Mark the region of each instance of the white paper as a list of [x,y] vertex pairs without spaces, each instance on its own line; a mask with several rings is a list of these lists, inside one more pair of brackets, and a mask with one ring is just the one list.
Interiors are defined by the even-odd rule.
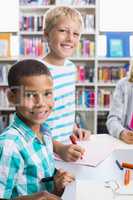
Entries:
[[[116,147],[115,143],[111,140],[107,139],[106,140],[102,139],[98,138],[100,139],[89,138],[91,139],[87,141],[81,141],[77,143],[78,145],[83,147],[84,149],[85,147],[85,152],[82,158],[83,159],[80,159],[75,162],[68,162],[71,164],[77,164],[90,166],[95,167],[100,163],[106,159],[112,152],[115,148]],[[62,160],[58,157],[55,157],[56,160]]]

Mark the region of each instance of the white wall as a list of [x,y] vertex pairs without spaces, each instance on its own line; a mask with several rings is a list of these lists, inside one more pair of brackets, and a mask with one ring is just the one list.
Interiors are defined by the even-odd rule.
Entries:
[[19,0],[0,0],[0,32],[17,32],[19,27]]
[[100,31],[117,31],[119,32],[124,31],[129,32],[133,32],[133,0],[96,0],[99,1],[99,11],[100,23],[99,25]]

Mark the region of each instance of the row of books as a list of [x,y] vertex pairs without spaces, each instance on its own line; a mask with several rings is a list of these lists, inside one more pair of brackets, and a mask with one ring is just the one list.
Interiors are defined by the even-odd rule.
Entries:
[[94,107],[95,103],[95,94],[94,89],[88,88],[77,88],[76,93],[76,105],[81,107],[92,108]]
[[[0,114],[0,134],[3,130],[3,129],[9,125],[13,119],[14,114],[13,113],[5,112],[3,113],[2,111]],[[106,133],[108,132],[106,126],[106,122],[108,114],[108,112],[101,112],[99,113],[98,114],[98,133]],[[84,121],[84,119],[81,113],[80,112],[76,112],[75,118],[75,122],[82,128],[86,128]]]
[[42,37],[39,37],[35,36],[33,37],[24,37],[20,39],[20,55],[25,56],[40,56],[45,55],[48,51],[48,46],[46,42],[44,42]]
[[23,5],[28,5],[26,4],[35,5],[49,5],[54,4],[59,5],[57,4],[63,5],[61,4],[74,5],[82,5],[95,4],[95,0],[20,0],[20,4]]
[[74,56],[77,57],[93,57],[95,54],[95,42],[85,38],[82,38],[80,41],[78,46],[75,52]]
[[3,84],[7,85],[7,77],[8,71],[11,66],[10,64],[2,64],[1,62],[0,67],[0,84],[5,85]]
[[108,67],[102,67],[98,68],[98,78],[99,82],[115,82],[122,78],[126,76],[127,72],[125,67],[120,67],[108,66],[110,67],[106,66]]
[[98,92],[98,106],[104,108],[110,108],[110,104],[112,100],[113,92],[113,90],[105,89],[99,89]]
[[2,132],[5,127],[7,127],[12,120],[14,115],[13,113],[2,113],[1,111],[0,116],[0,134]]
[[5,108],[9,108],[10,106],[9,102],[7,98],[7,96],[8,88],[6,87],[0,87],[0,106]]
[[78,76],[76,77],[78,77],[78,81],[82,82],[87,81],[92,83],[94,80],[94,67],[90,66],[92,67],[89,66],[77,65],[77,72]]
[[60,4],[60,5],[65,4],[69,5],[67,4],[72,5],[82,5],[95,4],[95,0],[56,0],[56,5]]
[[[35,36],[31,37],[27,36],[25,37],[21,37],[20,42],[20,54],[26,56],[40,56],[45,55],[48,51],[48,45],[45,41],[44,43],[43,37],[39,36]],[[77,57],[93,57],[95,52],[94,53],[95,49],[94,46],[94,42],[86,39],[82,39],[79,43],[79,44],[75,52],[74,56]]]
[[55,3],[55,1],[53,0],[19,0],[21,6],[22,5],[50,5]]
[[[38,15],[34,14],[36,15],[24,15],[20,16],[20,23],[19,21],[20,27],[20,31],[42,31],[43,29],[43,15]],[[83,15],[84,27],[85,31],[90,33],[94,32],[95,28],[94,19],[94,15],[92,14],[85,14],[87,15]]]
[[18,36],[16,35],[11,34],[13,33],[7,33],[1,32],[0,35],[0,57],[4,57],[17,56],[18,54],[19,45]]
[[[108,67],[100,67],[98,70],[98,79],[99,83],[109,82],[110,83],[115,83],[122,78],[126,76],[127,72],[125,68],[123,67],[117,67],[112,66]],[[89,81],[87,82],[93,83],[94,81],[94,76],[95,78],[94,71],[94,66],[90,65],[91,66],[87,65],[78,64],[77,67],[77,81],[80,82]],[[10,64],[5,64],[1,63],[0,66],[0,84],[5,85],[3,84],[7,85],[7,77],[8,71],[11,66]],[[27,52],[28,54],[28,49]],[[25,51],[26,53],[26,50]]]
[[19,25],[20,27],[20,31],[42,31],[43,29],[43,16],[41,15],[29,16],[23,15],[25,16],[21,16],[20,19]]

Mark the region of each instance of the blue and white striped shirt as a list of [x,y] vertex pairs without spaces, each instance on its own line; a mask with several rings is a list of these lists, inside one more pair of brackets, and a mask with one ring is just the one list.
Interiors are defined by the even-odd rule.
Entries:
[[66,60],[64,66],[58,66],[49,64],[44,61],[45,64],[49,69],[52,75],[54,84],[54,96],[55,104],[54,109],[47,121],[46,121],[51,129],[53,138],[59,141],[63,141],[67,139],[72,134],[75,118],[75,93],[76,73],[76,69],[75,64],[68,60]]
[[33,131],[22,121],[20,119],[16,114],[12,123],[0,136],[0,198],[6,198],[8,199],[17,197],[17,196],[30,194],[47,189],[50,193],[53,189],[53,182],[46,183],[42,183],[41,180],[42,178],[52,176],[54,172],[55,168],[55,163],[53,157],[53,147],[51,137],[47,131],[45,130],[43,137],[44,142],[42,142],[38,139]]

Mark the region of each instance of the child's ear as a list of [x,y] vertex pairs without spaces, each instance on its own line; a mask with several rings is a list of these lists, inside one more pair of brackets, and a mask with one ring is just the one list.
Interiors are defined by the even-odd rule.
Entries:
[[48,37],[48,33],[44,28],[44,38],[47,39]]
[[15,93],[10,90],[7,91],[7,96],[8,100],[11,104],[15,105],[16,101],[16,97]]

